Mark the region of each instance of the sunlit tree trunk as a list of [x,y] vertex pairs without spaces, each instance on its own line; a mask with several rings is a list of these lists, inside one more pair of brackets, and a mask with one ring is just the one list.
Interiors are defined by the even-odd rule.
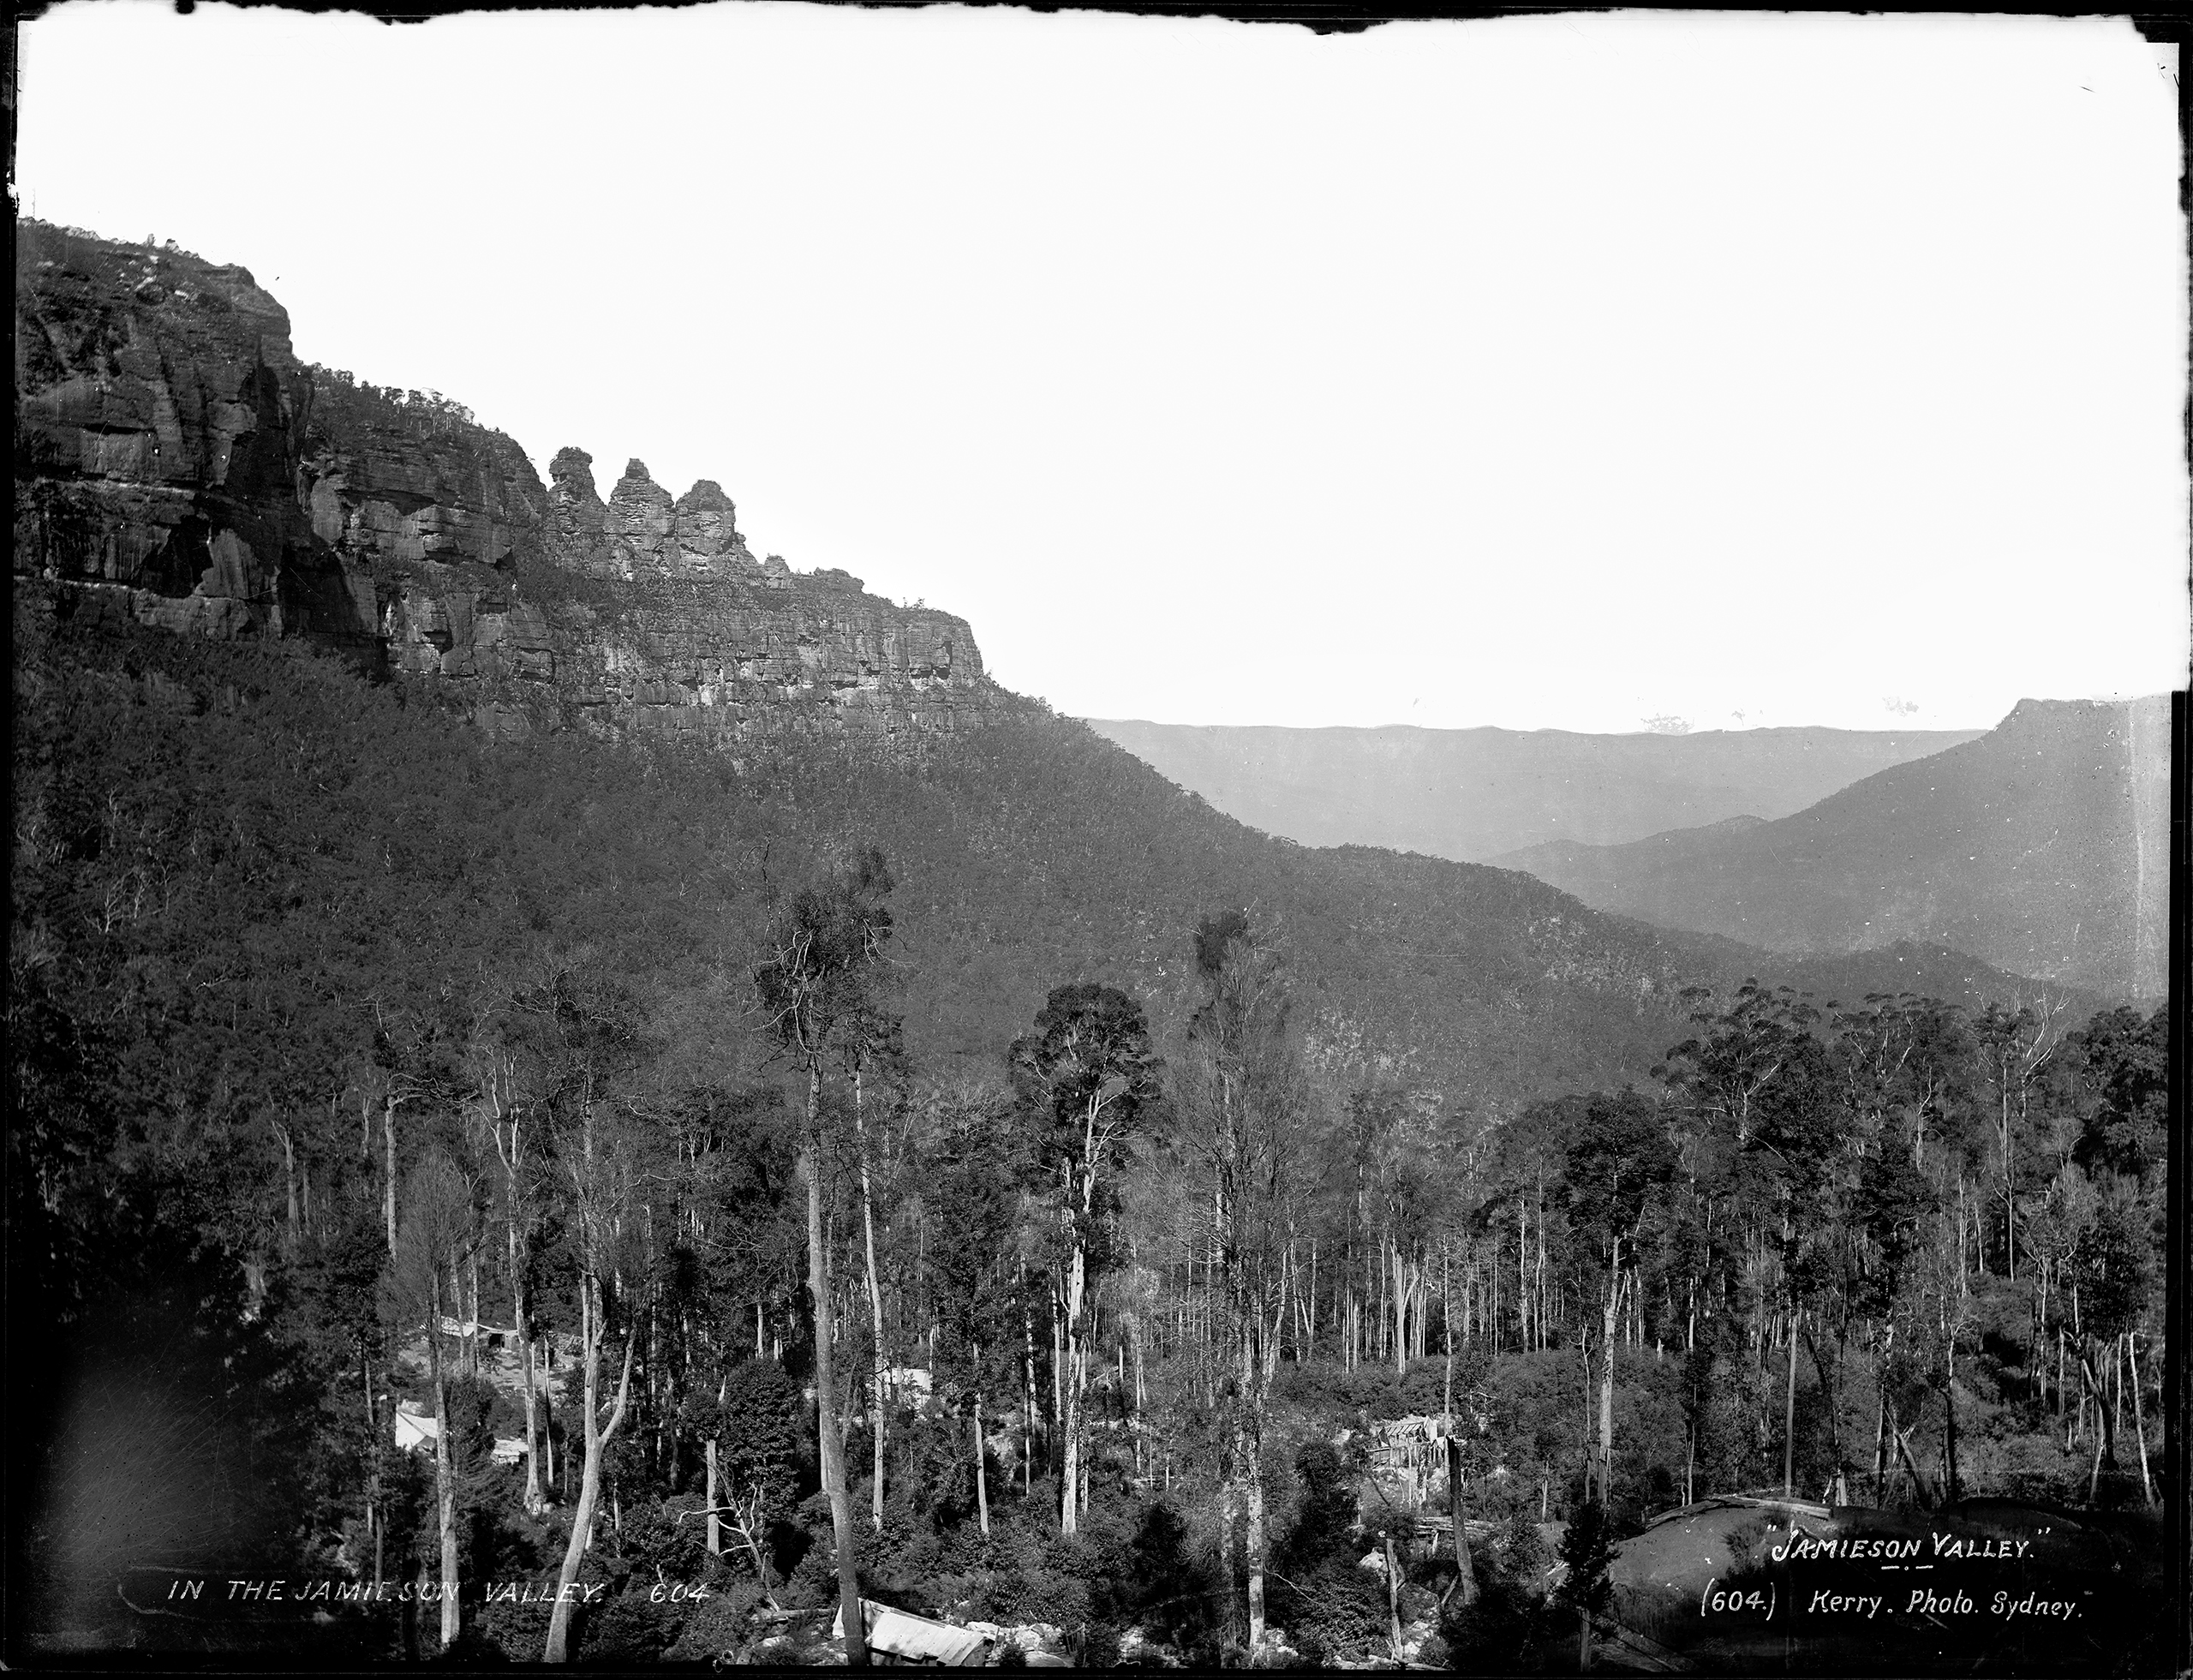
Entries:
[[809,1133],[801,1151],[800,1169],[806,1187],[808,1205],[809,1286],[813,1305],[818,1444],[822,1479],[830,1501],[840,1599],[842,1629],[849,1665],[868,1665],[864,1623],[858,1589],[854,1526],[846,1481],[840,1422],[836,1413],[832,1342],[832,1300],[818,1155],[819,1146],[820,1068],[810,1070]]
[[2089,1501],[2097,1498],[2100,1475],[2105,1468],[2114,1472],[2118,1467],[2114,1421],[2106,1393],[2089,1353],[2082,1348],[2079,1355],[2082,1378],[2097,1414],[2096,1451],[2089,1481]]
[[1082,1318],[1085,1279],[1085,1257],[1078,1239],[1067,1261],[1065,1284],[1065,1369],[1061,1387],[1064,1413],[1062,1420],[1063,1473],[1061,1482],[1061,1533],[1067,1537],[1077,1534],[1083,1447],[1083,1389],[1086,1332]]
[[1601,1376],[1598,1413],[1599,1501],[1604,1505],[1610,1491],[1616,1315],[1619,1308],[1621,1238],[1617,1235],[1614,1241],[1608,1293],[1604,1310],[1602,1357],[1604,1362]]
[[537,1515],[545,1505],[541,1465],[542,1432],[540,1425],[534,1341],[525,1330],[523,1291],[521,1283],[516,1294],[516,1313],[523,1370],[523,1420],[527,1471],[525,1497],[526,1510]]
[[[1226,1605],[1226,1627],[1229,1638],[1236,1635],[1241,1628],[1240,1550],[1240,1509],[1238,1476],[1230,1464],[1222,1468],[1220,1492],[1220,1530],[1218,1539],[1219,1559]],[[1228,1443],[1228,1452],[1236,1450],[1237,1443]]]
[[445,1649],[455,1641],[460,1630],[459,1584],[453,1461],[451,1457],[445,1365],[442,1343],[440,1270],[438,1259],[433,1269],[428,1335],[436,1437],[435,1461],[437,1512],[441,1574],[440,1641]]
[[395,1121],[397,1101],[392,1094],[384,1097],[385,1184],[384,1209],[387,1245],[392,1257],[397,1252],[397,1131]]
[[1031,1492],[1034,1435],[1037,1414],[1037,1390],[1032,1324],[1032,1307],[1028,1295],[1025,1261],[1024,1257],[1017,1261],[1023,1309],[1024,1347],[1024,1396],[1023,1454],[1024,1498]]
[[1406,1376],[1407,1356],[1407,1317],[1408,1297],[1401,1247],[1397,1239],[1388,1243],[1391,1278],[1392,1346],[1396,1376]]
[[716,1438],[712,1435],[704,1442],[707,1539],[707,1548],[711,1555],[720,1556],[721,1551],[720,1522],[719,1514],[718,1446]]
[[2128,1331],[2125,1340],[2126,1354],[2130,1371],[2132,1397],[2144,1496],[2151,1506],[2157,1502],[2150,1473],[2141,1396],[2135,1334]]
[[[990,1534],[989,1510],[987,1487],[986,1451],[982,1418],[982,1394],[978,1385],[974,1395],[973,1423],[975,1462],[980,1532],[986,1537]],[[979,1365],[979,1344],[976,1356]]]
[[603,1453],[624,1414],[637,1336],[627,1333],[616,1400],[606,1425],[600,1420],[599,1357],[606,1330],[600,1278],[590,1273],[581,1280],[582,1417],[584,1455],[578,1498],[573,1508],[572,1526],[559,1577],[559,1593],[553,1610],[543,1660],[549,1663],[567,1662],[572,1587],[576,1581],[589,1544],[599,1501]]
[[1261,1432],[1263,1419],[1263,1391],[1253,1331],[1255,1304],[1251,1303],[1251,1316],[1243,1330],[1243,1424],[1240,1444],[1240,1459],[1244,1484],[1246,1560],[1247,1568],[1247,1603],[1249,1640],[1252,1651],[1261,1648],[1265,1636],[1265,1597],[1266,1545],[1264,1500],[1261,1474]]
[[1389,1613],[1389,1650],[1393,1659],[1397,1664],[1401,1660],[1404,1646],[1402,1626],[1399,1607],[1400,1566],[1394,1540],[1389,1532],[1383,1539]]
[[602,1214],[595,1199],[601,1191],[596,1175],[594,1093],[589,1078],[582,1103],[583,1128],[580,1151],[572,1168],[576,1180],[580,1255],[582,1432],[584,1452],[580,1486],[543,1656],[547,1663],[568,1661],[571,1589],[589,1548],[601,1491],[602,1456],[624,1414],[637,1339],[636,1325],[628,1329],[616,1399],[606,1426],[601,1418],[599,1393],[601,1351],[607,1332],[604,1280],[610,1265],[603,1248]]
[[1946,1503],[1954,1503],[1957,1499],[1959,1486],[1957,1461],[1955,1384],[1955,1335],[1953,1328],[1946,1343],[1944,1396],[1945,1401],[1945,1433],[1944,1498]]
[[1455,1330],[1451,1298],[1447,1287],[1449,1258],[1443,1247],[1441,1259],[1444,1360],[1444,1439],[1449,1510],[1453,1526],[1454,1554],[1457,1569],[1456,1589],[1464,1609],[1474,1602],[1477,1595],[1462,1503],[1462,1450],[1456,1433],[1454,1402]]
[[874,1528],[880,1533],[884,1522],[887,1417],[883,1382],[886,1366],[883,1310],[877,1266],[872,1208],[870,1172],[863,1115],[863,1083],[860,1070],[856,1067],[854,1076],[856,1146],[863,1233],[867,1291],[870,1306],[875,1370],[872,1403],[872,1483],[871,1516]]
[[1784,1492],[1785,1498],[1793,1497],[1794,1484],[1795,1402],[1796,1399],[1798,1341],[1796,1315],[1794,1308],[1790,1327],[1786,1387],[1785,1390]]

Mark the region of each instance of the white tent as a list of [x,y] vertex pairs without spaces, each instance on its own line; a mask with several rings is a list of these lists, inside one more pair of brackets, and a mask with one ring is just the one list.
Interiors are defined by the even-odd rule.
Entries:
[[[868,1644],[872,1652],[892,1655],[905,1661],[926,1662],[947,1666],[985,1666],[988,1640],[969,1629],[926,1618],[863,1599],[862,1609]],[[843,1637],[842,1605],[831,1624],[831,1638]]]
[[439,1421],[430,1415],[416,1414],[399,1408],[395,1415],[395,1438],[397,1446],[401,1450],[417,1450],[429,1449],[439,1438]]

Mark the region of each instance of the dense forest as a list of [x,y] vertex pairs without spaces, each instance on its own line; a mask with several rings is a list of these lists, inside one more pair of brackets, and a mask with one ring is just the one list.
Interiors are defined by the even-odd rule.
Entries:
[[1611,922],[1518,875],[1352,848],[1311,852],[1240,829],[1040,707],[895,760],[846,750],[767,762],[559,738],[497,749],[447,717],[427,686],[377,684],[314,651],[90,630],[20,599],[15,625],[8,1164],[14,1483],[33,1495],[10,1538],[13,1595],[48,1628],[212,1641],[186,1617],[146,1609],[163,1572],[273,1573],[372,1588],[262,1634],[344,1656],[619,1661],[815,1659],[828,1624],[798,1613],[862,1599],[942,1617],[1063,1629],[1074,1661],[1443,1660],[1462,1668],[1577,1665],[1576,1618],[1603,1603],[1610,1546],[1661,1510],[1737,1489],[1930,1511],[1982,1493],[2140,1511],[2159,1502],[2164,1019],[2035,990],[2022,1001],[1806,992],[1728,947]]

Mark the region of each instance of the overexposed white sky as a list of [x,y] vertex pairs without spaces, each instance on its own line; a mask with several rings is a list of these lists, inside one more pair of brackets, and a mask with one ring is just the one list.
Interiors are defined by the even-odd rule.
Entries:
[[541,469],[567,443],[590,451],[603,492],[635,455],[672,491],[719,479],[756,547],[966,616],[995,675],[1070,714],[1200,723],[1483,725],[1621,731],[1668,715],[1696,726],[1987,726],[2020,698],[2156,691],[2186,682],[2185,278],[2172,56],[2118,21],[1634,14],[1399,25],[1324,39],[1290,25],[780,3],[445,18],[421,26],[143,0],[72,0],[22,27],[18,203],[39,217],[244,264],[289,307],[298,353],[379,384],[442,391],[518,439]]

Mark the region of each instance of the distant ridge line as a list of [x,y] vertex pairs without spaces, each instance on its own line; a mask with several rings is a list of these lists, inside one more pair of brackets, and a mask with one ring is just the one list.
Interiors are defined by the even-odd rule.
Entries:
[[1776,725],[1754,730],[1598,734],[1558,729],[1518,731],[1491,724],[1451,730],[1408,723],[1376,726],[1170,725],[1137,720],[1082,720],[1089,727],[1228,815],[1265,832],[1308,846],[1364,844],[1476,863],[1551,841],[1617,844],[1748,815],[1766,821],[1790,815],[1878,771],[1964,744],[1987,731],[1844,731],[1818,725]]

